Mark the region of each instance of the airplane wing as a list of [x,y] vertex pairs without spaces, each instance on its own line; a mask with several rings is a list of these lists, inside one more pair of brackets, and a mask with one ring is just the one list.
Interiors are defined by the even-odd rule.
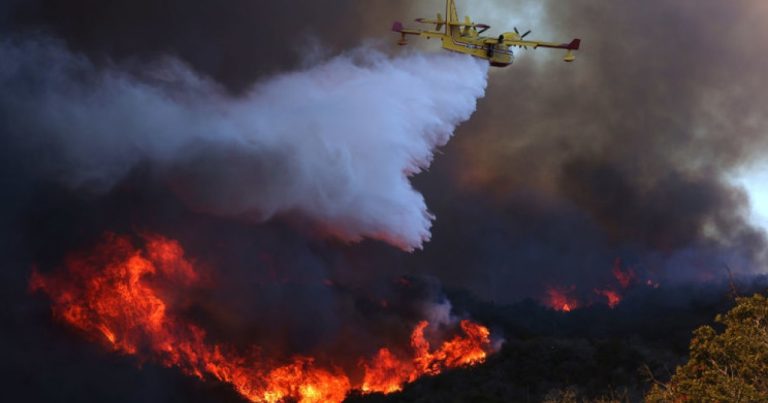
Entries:
[[441,31],[445,25],[453,27],[469,28],[473,28],[480,31],[477,33],[483,33],[491,27],[489,25],[481,23],[473,23],[467,16],[464,22],[452,21],[448,21],[443,18],[442,14],[437,13],[437,19],[419,18],[415,19],[416,22],[424,24],[434,24],[435,26],[434,31]]
[[445,21],[440,13],[437,13],[437,17],[436,20],[432,20],[424,18],[417,18],[415,21],[419,23],[428,24],[434,24],[435,26],[435,31],[440,31],[443,27],[446,21]]
[[442,37],[446,35],[441,32],[432,31],[428,31],[404,28],[402,23],[398,21],[394,22],[392,27],[392,31],[400,34],[401,38],[398,42],[399,45],[407,45],[406,35],[417,35],[427,38]]
[[511,47],[512,46],[527,48],[528,47],[535,49],[540,47],[544,48],[563,49],[567,51],[564,61],[571,62],[576,59],[573,51],[580,49],[581,40],[577,38],[568,43],[560,43],[529,40],[505,38],[501,35],[498,39],[494,38],[485,39],[484,43],[490,45],[495,45],[501,43]]

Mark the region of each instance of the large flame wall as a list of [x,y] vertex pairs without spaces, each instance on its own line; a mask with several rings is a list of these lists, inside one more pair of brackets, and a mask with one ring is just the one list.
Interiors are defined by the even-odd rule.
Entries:
[[353,386],[352,377],[331,362],[321,363],[312,357],[294,356],[287,362],[278,362],[266,352],[255,346],[246,354],[238,352],[226,344],[209,342],[203,328],[182,318],[175,310],[183,308],[183,291],[200,284],[200,276],[178,242],[156,235],[143,235],[143,248],[135,248],[128,237],[107,233],[103,242],[87,254],[74,255],[67,260],[65,269],[49,276],[33,272],[30,284],[31,290],[44,292],[52,300],[54,316],[91,339],[101,342],[117,353],[137,356],[139,360],[148,360],[179,368],[185,373],[203,379],[213,378],[230,384],[243,396],[255,402],[276,402],[293,399],[303,402],[341,402],[353,387],[365,393],[377,392],[390,393],[401,389],[404,384],[424,375],[436,375],[446,368],[470,365],[483,362],[491,349],[488,328],[467,320],[461,320],[459,333],[433,347],[425,334],[429,321],[419,321],[412,332],[408,356],[394,355],[388,347],[383,347],[370,359],[359,359],[363,382]]

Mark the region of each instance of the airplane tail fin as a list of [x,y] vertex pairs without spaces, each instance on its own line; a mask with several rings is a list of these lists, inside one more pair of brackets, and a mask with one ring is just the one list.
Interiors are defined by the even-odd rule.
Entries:
[[394,21],[396,22],[393,22],[392,29],[393,32],[402,32],[403,28],[403,26],[402,22],[398,21]]
[[566,54],[563,60],[566,62],[572,62],[575,60],[575,56],[574,51],[579,49],[580,47],[581,40],[579,39],[574,39],[564,48],[568,50],[567,51]]

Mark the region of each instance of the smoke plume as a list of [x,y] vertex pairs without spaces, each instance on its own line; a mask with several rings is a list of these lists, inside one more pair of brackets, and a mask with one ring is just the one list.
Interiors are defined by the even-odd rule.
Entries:
[[436,148],[446,144],[457,125],[470,117],[486,86],[487,64],[466,56],[446,54],[410,54],[392,59],[375,51],[353,51],[302,71],[279,75],[258,83],[241,95],[234,98],[214,82],[193,72],[178,60],[170,59],[133,73],[119,67],[98,68],[83,57],[65,50],[60,44],[48,41],[25,41],[17,45],[6,41],[0,48],[0,109],[13,146],[23,153],[46,156],[38,165],[43,172],[74,188],[106,191],[141,163],[147,165],[195,210],[262,221],[283,213],[297,213],[312,220],[320,230],[350,242],[366,237],[381,239],[408,251],[419,247],[430,238],[431,215],[421,194],[412,188],[408,178],[429,166]]

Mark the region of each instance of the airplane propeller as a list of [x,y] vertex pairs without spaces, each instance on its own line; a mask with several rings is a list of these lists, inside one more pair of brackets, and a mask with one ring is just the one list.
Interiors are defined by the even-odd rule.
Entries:
[[520,33],[516,27],[514,27],[514,30],[517,35],[518,33],[519,38],[522,39],[529,35],[532,31],[530,30],[527,31],[521,35],[520,34]]

